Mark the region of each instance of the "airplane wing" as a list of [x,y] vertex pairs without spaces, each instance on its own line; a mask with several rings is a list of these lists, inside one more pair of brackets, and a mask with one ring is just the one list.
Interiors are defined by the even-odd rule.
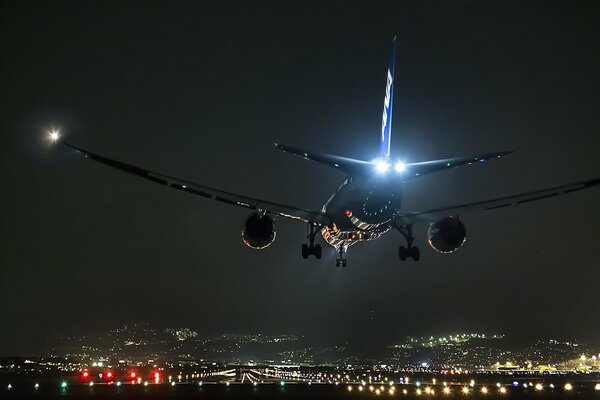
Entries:
[[81,149],[62,140],[57,141],[65,146],[75,150],[85,157],[130,174],[188,193],[205,198],[253,210],[260,210],[283,217],[308,223],[323,225],[331,225],[332,221],[328,215],[322,212],[309,210],[254,198],[217,189],[180,179],[121,162]]
[[444,217],[475,211],[487,211],[527,203],[577,191],[600,185],[600,178],[559,186],[516,195],[489,200],[439,208],[425,211],[412,212],[400,215],[395,218],[396,225],[403,225],[421,222],[434,222],[439,219]]

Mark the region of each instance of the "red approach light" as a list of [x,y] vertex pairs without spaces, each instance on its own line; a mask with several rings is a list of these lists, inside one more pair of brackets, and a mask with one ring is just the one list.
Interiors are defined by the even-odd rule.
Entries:
[[82,378],[85,379],[89,378],[89,372],[86,370],[82,372]]
[[160,380],[160,374],[159,372],[155,372],[154,375],[154,380],[156,384],[158,384]]
[[350,209],[346,209],[345,211],[345,215],[349,217],[352,215],[352,211]]
[[111,378],[112,380],[113,375],[114,374],[110,371],[107,371],[106,374],[106,378],[110,380]]
[[131,371],[130,376],[132,379],[136,377],[136,372],[132,372]]

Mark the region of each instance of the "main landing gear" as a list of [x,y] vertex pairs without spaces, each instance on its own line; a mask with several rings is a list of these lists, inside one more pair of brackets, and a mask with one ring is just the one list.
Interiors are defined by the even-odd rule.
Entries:
[[348,261],[344,258],[345,248],[344,246],[340,246],[338,250],[338,254],[339,256],[336,260],[336,267],[346,267],[346,262]]
[[419,261],[420,257],[420,251],[418,247],[412,246],[414,239],[412,232],[412,224],[407,224],[409,225],[395,226],[395,227],[404,237],[408,246],[399,246],[399,258],[404,262],[407,258],[411,258],[416,261]]
[[317,259],[321,259],[322,254],[322,250],[321,245],[317,244],[315,246],[314,241],[316,236],[322,228],[320,227],[309,223],[309,227],[310,231],[307,237],[309,240],[309,244],[302,244],[302,256],[305,260],[311,255],[315,256]]

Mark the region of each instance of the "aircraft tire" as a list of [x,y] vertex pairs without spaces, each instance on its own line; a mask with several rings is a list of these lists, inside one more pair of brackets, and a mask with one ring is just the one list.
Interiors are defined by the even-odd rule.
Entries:
[[317,259],[321,259],[322,253],[322,249],[320,244],[318,244],[314,246],[314,254]]
[[302,257],[303,259],[307,259],[309,254],[309,250],[307,245],[306,244],[302,244],[302,251],[301,249]]
[[418,247],[413,247],[409,250],[410,256],[411,257],[412,257],[414,261],[419,261],[420,257],[420,251]]
[[407,250],[404,246],[400,246],[399,249],[399,257],[401,261],[405,261],[407,257]]

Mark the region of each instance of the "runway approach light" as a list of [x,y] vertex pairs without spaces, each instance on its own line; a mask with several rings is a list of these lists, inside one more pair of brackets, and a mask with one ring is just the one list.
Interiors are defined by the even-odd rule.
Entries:
[[60,139],[60,136],[58,131],[53,130],[49,132],[49,137],[52,142],[56,142],[57,141]]
[[395,164],[394,168],[396,172],[400,173],[404,172],[406,168],[406,164],[403,162],[400,161]]
[[387,161],[383,159],[377,159],[373,161],[373,162],[376,172],[380,174],[384,174],[388,171],[390,167],[390,163]]

